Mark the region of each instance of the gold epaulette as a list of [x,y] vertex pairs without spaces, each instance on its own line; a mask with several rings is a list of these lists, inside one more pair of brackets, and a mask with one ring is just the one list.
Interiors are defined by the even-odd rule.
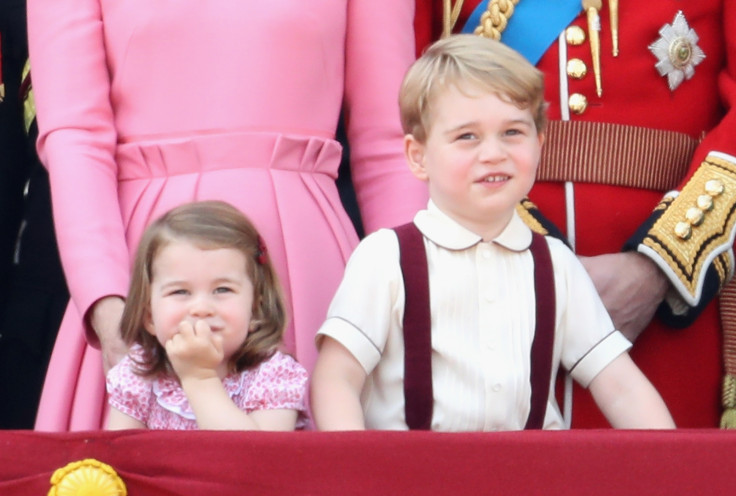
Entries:
[[517,206],[516,209],[517,213],[527,226],[533,231],[543,235],[548,235],[549,231],[542,224],[531,212],[538,209],[532,201],[525,197]]
[[25,131],[28,133],[33,122],[36,117],[36,111],[35,102],[31,85],[30,74],[30,64],[27,59],[22,72],[21,86],[20,91],[23,102]]
[[720,279],[719,283],[722,288],[733,274],[734,262],[730,251],[736,226],[736,157],[714,152],[709,155],[677,196],[664,201],[656,208],[664,211],[637,248],[656,260],[685,302],[695,307],[701,299],[706,273],[709,267],[714,266]]

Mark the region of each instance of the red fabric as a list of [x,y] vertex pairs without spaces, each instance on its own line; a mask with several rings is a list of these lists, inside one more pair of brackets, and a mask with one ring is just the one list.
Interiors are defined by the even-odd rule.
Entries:
[[736,459],[736,432],[712,430],[636,431],[592,430],[449,434],[418,431],[411,432],[277,433],[150,431],[93,432],[47,434],[28,431],[0,431],[0,494],[6,496],[47,494],[51,474],[68,463],[90,457],[111,465],[124,481],[131,496],[204,495],[313,495],[456,494],[570,494],[723,494],[727,487],[733,487],[732,460]]

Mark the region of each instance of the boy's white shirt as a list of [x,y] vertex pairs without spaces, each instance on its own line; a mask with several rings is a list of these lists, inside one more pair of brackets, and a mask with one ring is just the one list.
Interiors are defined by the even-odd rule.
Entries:
[[[442,212],[430,201],[427,209],[419,212],[413,221],[424,235],[429,268],[432,326],[434,407],[432,429],[441,431],[522,430],[530,409],[529,355],[535,324],[533,261],[530,251],[531,231],[515,213],[503,232],[491,242],[485,242]],[[361,398],[368,428],[405,430],[403,383],[404,350],[402,332],[404,290],[399,260],[399,247],[394,231],[384,229],[366,237],[356,249],[346,268],[345,275],[318,335],[328,335],[344,345],[362,365],[368,375]],[[614,327],[587,274],[573,253],[559,240],[547,238],[553,260],[557,306],[552,382],[560,362],[582,386],[587,386],[602,369],[632,345]],[[565,428],[552,388],[544,428]]]

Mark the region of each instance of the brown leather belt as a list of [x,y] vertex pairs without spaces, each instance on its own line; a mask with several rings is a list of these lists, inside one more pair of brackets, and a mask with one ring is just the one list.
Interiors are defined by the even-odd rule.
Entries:
[[594,183],[664,191],[676,188],[684,178],[689,168],[691,158],[699,141],[683,133],[639,127],[607,123],[575,121],[549,121],[546,139],[537,176],[538,181],[562,182],[566,181]]

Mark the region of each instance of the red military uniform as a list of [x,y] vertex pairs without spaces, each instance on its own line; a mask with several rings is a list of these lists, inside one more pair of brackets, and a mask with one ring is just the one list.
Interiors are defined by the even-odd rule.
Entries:
[[[619,0],[619,56],[613,57],[608,1],[604,0],[600,14],[600,45],[602,96],[597,96],[586,15],[582,10],[570,26],[582,27],[562,30],[561,36],[548,47],[536,66],[544,72],[551,125],[538,181],[529,196],[543,214],[570,237],[580,255],[596,255],[634,248],[656,261],[671,281],[673,289],[655,319],[637,341],[631,356],[661,393],[679,427],[716,427],[721,413],[720,398],[723,372],[721,322],[715,296],[733,274],[733,244],[736,196],[736,2],[724,0],[689,2],[653,0],[643,4],[629,0]],[[681,57],[685,70],[695,72],[673,89],[655,67],[659,60],[648,47],[661,37],[660,28],[673,22],[679,10],[697,38],[681,30],[662,41],[667,51]],[[418,51],[441,35],[443,2],[436,0],[417,1],[416,28]],[[576,391],[573,412],[573,427],[594,427],[606,425],[586,392]],[[479,0],[465,0],[455,31],[461,28]],[[696,63],[699,48],[706,57]]]

